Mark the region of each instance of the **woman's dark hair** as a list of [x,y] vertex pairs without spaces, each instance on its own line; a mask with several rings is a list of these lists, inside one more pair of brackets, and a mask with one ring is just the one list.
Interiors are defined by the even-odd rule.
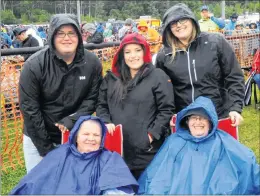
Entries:
[[[119,54],[117,62],[115,66],[117,67],[117,70],[119,74],[119,80],[116,81],[113,91],[110,98],[114,97],[113,98],[116,103],[119,103],[124,100],[127,95],[128,91],[130,91],[136,85],[140,78],[144,69],[146,64],[144,63],[133,79],[131,75],[130,69],[126,63],[125,64],[124,53],[124,49],[122,49]],[[141,45],[144,52],[145,55],[145,49],[143,45]]]

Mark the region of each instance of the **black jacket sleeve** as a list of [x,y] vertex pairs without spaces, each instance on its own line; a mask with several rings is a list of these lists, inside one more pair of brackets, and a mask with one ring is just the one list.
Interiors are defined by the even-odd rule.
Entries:
[[245,86],[244,77],[242,71],[235,54],[231,46],[224,37],[225,36],[219,35],[219,40],[218,44],[219,48],[218,52],[219,54],[219,62],[223,76],[225,88],[226,89],[228,90],[230,105],[229,111],[236,111],[240,113],[242,112],[244,96],[245,94]]
[[[43,117],[40,106],[40,82],[35,69],[35,64],[30,64],[31,62],[25,62],[25,63],[21,72],[19,83],[19,102],[21,111],[23,115],[24,121],[24,126],[28,135],[31,139],[33,143],[36,147],[38,151],[41,156],[45,156],[48,152],[55,148],[49,136],[44,123]],[[34,65],[34,69],[31,69]]]
[[98,58],[96,56],[96,61],[92,63],[94,63],[96,65],[92,74],[93,76],[90,80],[91,86],[89,91],[85,98],[81,104],[78,108],[76,112],[64,118],[58,122],[66,127],[70,130],[73,128],[74,124],[78,119],[80,116],[91,115],[95,112],[97,102],[98,98],[98,94],[100,85],[102,81],[102,66]]
[[157,140],[159,140],[168,131],[169,127],[170,120],[175,111],[174,99],[173,88],[172,84],[168,76],[162,71],[158,69],[156,69],[158,74],[157,75],[157,85],[152,89],[156,103],[157,109],[157,114],[154,121],[148,129],[148,132],[152,134],[153,137]]
[[39,46],[39,43],[37,39],[33,37],[31,39],[30,47],[35,47]]
[[[33,37],[31,37],[29,41],[30,41],[29,46],[25,46],[28,47],[35,47],[39,46],[39,43],[37,39]],[[32,55],[30,54],[24,54],[23,57],[24,57],[24,61],[25,61]]]
[[107,99],[107,93],[108,85],[108,81],[107,81],[109,76],[107,74],[104,79],[100,87],[99,94],[98,102],[97,107],[96,113],[98,117],[99,117],[106,123],[112,123],[110,114]]

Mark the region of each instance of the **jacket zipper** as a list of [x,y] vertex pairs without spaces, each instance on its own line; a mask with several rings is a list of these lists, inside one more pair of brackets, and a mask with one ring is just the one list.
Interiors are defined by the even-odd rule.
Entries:
[[193,59],[193,63],[192,61],[194,71],[195,79],[195,81],[197,81],[197,77],[195,63],[195,59]]
[[191,67],[190,63],[189,50],[190,46],[189,45],[187,53],[188,61],[188,68],[190,81],[192,88],[192,102],[194,102],[194,88],[191,75]]

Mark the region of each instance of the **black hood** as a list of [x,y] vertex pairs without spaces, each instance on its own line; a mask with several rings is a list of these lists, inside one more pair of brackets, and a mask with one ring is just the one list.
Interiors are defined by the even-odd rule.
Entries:
[[163,17],[162,26],[163,43],[165,46],[169,46],[169,45],[166,40],[166,32],[171,30],[170,29],[169,27],[168,27],[171,22],[174,21],[178,20],[182,18],[189,18],[193,20],[196,27],[197,32],[197,36],[200,32],[200,28],[197,20],[194,14],[186,5],[182,3],[179,3],[175,5],[167,10]]
[[76,15],[72,14],[57,14],[51,17],[48,35],[48,39],[49,47],[51,51],[55,51],[54,42],[54,36],[59,28],[63,25],[69,25],[67,24],[74,26],[75,29],[78,35],[79,42],[78,45],[75,59],[77,59],[77,60],[83,57],[84,55],[84,49],[83,42],[80,29],[80,26],[77,19]]

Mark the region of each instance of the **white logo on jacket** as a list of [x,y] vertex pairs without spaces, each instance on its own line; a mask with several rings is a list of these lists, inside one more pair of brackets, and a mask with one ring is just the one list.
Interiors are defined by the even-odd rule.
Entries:
[[86,76],[79,76],[79,80],[85,80],[86,78]]

